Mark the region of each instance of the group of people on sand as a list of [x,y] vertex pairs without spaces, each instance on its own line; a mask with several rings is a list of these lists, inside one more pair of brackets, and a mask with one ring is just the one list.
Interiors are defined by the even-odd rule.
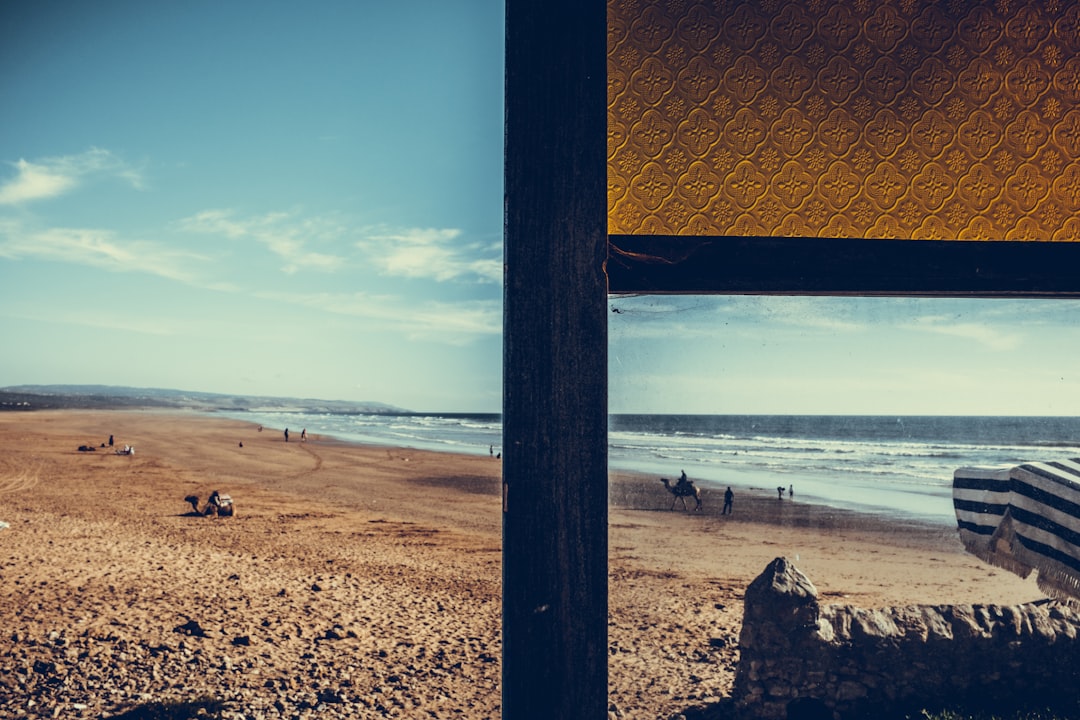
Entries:
[[[116,448],[114,452],[120,455],[134,455],[135,450],[133,446],[129,445],[125,445],[123,449]],[[111,433],[108,440],[108,446],[113,448],[114,444],[114,437]]]
[[[724,502],[721,515],[733,514],[733,505],[734,493],[729,485],[724,493]],[[685,471],[681,471],[681,475],[676,485],[677,488],[685,488],[693,485],[693,481],[688,479]],[[789,485],[786,491],[789,499],[793,499],[794,495],[794,490],[793,485]],[[778,498],[782,500],[786,489],[782,486],[777,486]]]
[[[134,447],[126,444],[123,449],[115,448],[114,453],[120,455],[134,455]],[[79,445],[78,451],[83,452],[92,452],[96,450],[96,447],[90,444]],[[115,441],[114,436],[110,433],[107,443],[102,442],[100,446],[102,448],[108,447],[113,449]]]
[[[696,494],[693,489],[693,481],[689,480],[684,470],[682,470],[679,478],[676,484],[676,494],[682,492],[685,494]],[[724,494],[724,502],[721,515],[732,514],[734,494],[730,486],[728,486]],[[690,489],[688,493],[686,489]]]
[[[301,442],[306,442],[307,437],[306,432],[306,428],[302,429],[300,438]],[[285,427],[284,432],[284,441],[287,442],[289,441],[289,429]],[[261,426],[260,429],[261,432]]]

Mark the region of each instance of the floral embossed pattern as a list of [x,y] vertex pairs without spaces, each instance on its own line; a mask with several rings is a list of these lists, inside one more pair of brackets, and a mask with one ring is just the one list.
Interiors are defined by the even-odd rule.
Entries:
[[608,122],[609,230],[612,234],[790,236],[988,240],[1079,241],[1080,230],[1080,0],[797,0],[608,0]]

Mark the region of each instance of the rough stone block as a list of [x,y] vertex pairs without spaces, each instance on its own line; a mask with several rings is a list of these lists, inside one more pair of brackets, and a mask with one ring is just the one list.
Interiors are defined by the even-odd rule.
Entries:
[[1073,669],[1080,646],[1080,613],[1074,608],[1049,602],[1020,606],[916,606],[876,609],[863,609],[838,605],[820,606],[815,586],[790,561],[777,557],[748,588],[733,697],[742,717],[766,720],[783,720],[810,708],[842,719],[897,714],[926,707],[972,703],[990,707],[1031,697],[1041,708],[1049,696],[1075,710],[1080,704],[1080,675]]

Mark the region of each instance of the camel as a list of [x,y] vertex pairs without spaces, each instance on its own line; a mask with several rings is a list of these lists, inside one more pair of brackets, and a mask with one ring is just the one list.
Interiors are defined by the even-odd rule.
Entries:
[[685,500],[686,497],[692,496],[696,501],[695,511],[699,511],[702,507],[702,503],[698,489],[692,481],[680,479],[673,486],[668,478],[661,478],[661,481],[667,490],[673,494],[674,498],[670,509],[673,510],[676,502],[681,500],[683,505],[684,510],[688,510]]
[[216,515],[220,517],[228,517],[234,515],[234,508],[231,496],[225,494],[221,494],[215,490],[211,494],[205,507],[201,511],[198,506],[199,499],[197,495],[190,495],[184,498],[191,505],[195,514],[207,516],[212,515]]

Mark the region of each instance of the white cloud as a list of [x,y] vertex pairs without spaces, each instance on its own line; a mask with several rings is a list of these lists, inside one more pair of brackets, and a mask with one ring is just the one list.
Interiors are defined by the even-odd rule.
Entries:
[[306,248],[310,242],[332,243],[346,234],[347,230],[336,223],[323,218],[300,219],[289,213],[278,212],[247,218],[238,218],[231,210],[208,210],[182,220],[178,225],[181,229],[202,234],[217,234],[233,240],[250,239],[261,244],[284,261],[283,271],[290,274],[306,269],[331,272],[340,268],[346,260],[337,255],[312,251]]
[[208,258],[190,252],[178,251],[157,243],[142,241],[119,241],[111,231],[93,228],[50,228],[42,230],[26,230],[17,222],[0,220],[0,258],[12,259],[31,258],[85,265],[115,271],[142,272],[196,285],[194,276],[183,268],[189,264],[206,262]]
[[502,309],[500,301],[473,301],[460,303],[434,302],[416,308],[411,320],[413,326],[425,333],[437,332],[470,336],[499,334],[502,329]]
[[15,178],[0,186],[0,204],[19,204],[26,201],[58,196],[76,185],[76,178],[56,171],[42,165],[33,164],[20,159],[14,166],[17,173]]
[[216,209],[201,212],[180,221],[177,226],[184,231],[220,236],[237,241],[250,240],[260,244],[284,261],[283,272],[292,273],[304,270],[336,271],[352,259],[390,276],[443,281],[465,281],[500,284],[503,271],[500,243],[464,242],[461,229],[413,228],[371,231],[353,245],[361,254],[356,258],[313,250],[312,246],[339,246],[344,239],[357,235],[357,231],[332,216],[304,217],[294,212],[277,212],[245,217],[227,209]]
[[468,280],[486,283],[501,283],[503,271],[500,245],[495,245],[461,241],[462,230],[450,228],[408,228],[370,234],[357,244],[369,260],[385,274],[410,278],[427,278],[439,281]]
[[399,296],[358,293],[339,294],[329,293],[299,294],[263,293],[261,297],[279,302],[301,306],[327,313],[370,320],[383,330],[398,332],[411,339],[432,340],[458,345],[466,344],[480,337],[500,334],[502,328],[501,302],[496,300],[465,301],[456,303],[435,301],[417,303]]
[[33,162],[22,159],[10,164],[15,168],[15,176],[0,184],[0,205],[17,205],[32,201],[56,197],[71,191],[86,179],[97,176],[121,178],[140,190],[143,185],[140,173],[107,150],[92,148],[82,154],[44,158]]
[[1021,334],[1012,328],[1007,329],[977,322],[958,322],[943,316],[922,316],[903,326],[909,330],[948,336],[971,341],[997,351],[1011,350],[1019,347],[1023,339]]

